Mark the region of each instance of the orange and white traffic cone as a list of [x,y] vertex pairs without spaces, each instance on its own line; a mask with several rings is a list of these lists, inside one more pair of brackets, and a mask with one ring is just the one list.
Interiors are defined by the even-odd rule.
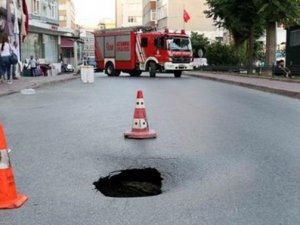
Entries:
[[137,95],[136,105],[134,113],[133,125],[131,130],[124,133],[124,137],[126,138],[137,139],[143,139],[156,138],[157,135],[155,131],[149,129],[149,125],[147,119],[145,106],[143,96],[143,92],[140,90],[138,90]]
[[12,209],[20,207],[28,198],[27,196],[17,193],[16,188],[16,186],[14,180],[13,170],[12,170],[10,161],[9,154],[3,129],[1,122],[0,124],[0,209]]

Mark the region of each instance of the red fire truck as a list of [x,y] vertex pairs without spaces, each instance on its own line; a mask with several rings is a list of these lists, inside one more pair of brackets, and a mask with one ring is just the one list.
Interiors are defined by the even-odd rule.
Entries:
[[154,28],[141,26],[133,27],[100,30],[95,32],[95,55],[97,66],[96,70],[103,71],[103,69],[108,76],[119,76],[121,72],[129,73],[132,76],[140,76],[143,71],[149,71],[150,77],[155,77],[157,72],[173,73],[175,77],[180,77],[183,71],[193,69],[192,58],[192,50],[191,41],[188,35],[183,30],[180,32],[170,32],[166,29],[162,32],[155,31]]

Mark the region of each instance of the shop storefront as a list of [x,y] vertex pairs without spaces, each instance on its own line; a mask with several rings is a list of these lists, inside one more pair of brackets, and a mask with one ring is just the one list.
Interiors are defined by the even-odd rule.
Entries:
[[59,27],[55,25],[48,24],[37,21],[30,21],[29,31],[29,35],[23,42],[21,51],[22,51],[21,59],[23,62],[31,56],[33,56],[38,59],[45,61],[50,64],[59,63],[60,48],[59,47],[60,41],[60,37],[66,32],[60,31]]
[[30,33],[23,43],[22,44],[22,50],[21,61],[23,62],[26,60],[24,59],[29,59],[31,55],[37,58],[43,58],[43,55],[42,34],[34,33]]
[[75,68],[80,64],[82,63],[83,53],[82,54],[83,44],[84,44],[83,40],[78,37],[77,38],[73,37],[61,37],[61,45],[60,43],[61,53],[62,59],[64,63],[72,64]]
[[29,59],[31,55],[38,59],[44,59],[48,62],[51,63],[55,63],[59,61],[58,57],[59,55],[58,42],[59,36],[50,35],[39,33],[30,33],[28,37],[29,38],[26,38],[22,45],[22,54],[21,59],[24,63],[25,59]]

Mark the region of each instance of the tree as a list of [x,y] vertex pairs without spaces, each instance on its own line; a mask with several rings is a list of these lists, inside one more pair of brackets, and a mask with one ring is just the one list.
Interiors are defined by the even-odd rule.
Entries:
[[207,46],[209,45],[209,41],[208,38],[204,37],[204,35],[203,34],[199,34],[195,32],[191,32],[191,39],[193,50],[193,56],[196,57],[201,57],[198,53],[199,50],[201,49],[203,52],[203,54],[204,56],[207,49]]
[[229,30],[233,36],[234,41],[236,48],[237,54],[240,55],[241,46],[247,39],[248,65],[248,73],[252,73],[253,61],[253,51],[255,40],[263,34],[263,19],[257,16],[257,7],[253,4],[253,0],[207,0],[207,3],[210,9],[204,12],[215,21],[215,25],[223,27]]
[[265,0],[253,0],[255,5],[258,9],[258,15],[265,20],[266,32],[266,65],[269,69],[268,71],[268,75],[272,75],[271,68],[274,63],[276,59],[276,26],[277,22],[285,24],[287,26],[295,24],[300,24],[300,0],[271,0],[273,1]]

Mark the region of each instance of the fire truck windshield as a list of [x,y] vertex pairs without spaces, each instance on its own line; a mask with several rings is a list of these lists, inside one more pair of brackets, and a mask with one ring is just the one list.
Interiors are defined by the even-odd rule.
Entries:
[[167,42],[168,50],[177,51],[191,51],[192,49],[191,42],[189,38],[181,37],[174,37],[167,39]]

